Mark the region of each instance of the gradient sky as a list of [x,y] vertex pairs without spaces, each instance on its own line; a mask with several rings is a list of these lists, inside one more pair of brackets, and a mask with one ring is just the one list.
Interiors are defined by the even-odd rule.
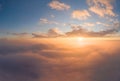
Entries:
[[0,0],[0,81],[120,81],[120,0]]
[[[0,36],[5,36],[11,33],[35,33],[46,32],[50,29],[52,29],[55,31],[68,32],[72,30],[71,27],[74,26],[80,26],[83,28],[87,30],[96,32],[105,31],[110,29],[114,29],[119,30],[120,28],[120,15],[119,17],[120,11],[119,9],[120,5],[120,1],[118,0],[75,0],[32,0],[0,0]],[[119,31],[116,33],[119,34]]]

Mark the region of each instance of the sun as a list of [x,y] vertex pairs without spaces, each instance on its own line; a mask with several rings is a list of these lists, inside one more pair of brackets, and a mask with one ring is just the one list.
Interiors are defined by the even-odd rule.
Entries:
[[84,37],[78,37],[77,40],[79,41],[83,41],[84,39]]

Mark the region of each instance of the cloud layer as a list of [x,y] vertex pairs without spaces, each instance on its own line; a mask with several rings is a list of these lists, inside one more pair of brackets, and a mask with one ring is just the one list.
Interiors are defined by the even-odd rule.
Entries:
[[[33,41],[27,40],[11,40],[1,39],[0,42],[0,80],[3,81],[52,81],[81,81],[79,80],[86,81],[119,81],[120,72],[119,70],[120,66],[119,61],[120,63],[120,58],[119,49],[120,51],[119,41],[85,41],[81,43],[75,43],[78,41],[74,40],[65,39],[63,40],[59,39],[58,41],[50,39],[48,40],[40,40],[36,41],[32,40]],[[102,45],[107,44],[104,46]]]

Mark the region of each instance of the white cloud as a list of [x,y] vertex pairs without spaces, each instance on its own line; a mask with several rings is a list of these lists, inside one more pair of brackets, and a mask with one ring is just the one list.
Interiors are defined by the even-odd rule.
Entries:
[[68,5],[64,3],[54,0],[48,4],[50,8],[51,6],[51,9],[60,10],[66,10],[70,9],[70,5]]
[[72,17],[73,19],[84,20],[91,16],[87,10],[74,10],[72,13]]
[[92,27],[96,25],[93,23],[87,22],[89,23],[84,23],[83,26],[88,27]]
[[100,22],[96,22],[97,25],[102,25],[107,27],[111,26],[108,24]]
[[87,4],[90,6],[89,9],[92,13],[93,12],[101,17],[103,17],[107,15],[108,16],[116,16],[116,15],[113,11],[114,8],[112,4],[111,4],[113,0],[87,0]]

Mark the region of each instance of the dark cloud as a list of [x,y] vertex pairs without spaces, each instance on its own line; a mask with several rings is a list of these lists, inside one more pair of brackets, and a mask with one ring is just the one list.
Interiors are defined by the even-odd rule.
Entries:
[[116,28],[112,29],[110,29],[102,31],[97,32],[91,31],[87,31],[89,30],[84,29],[80,26],[73,26],[73,28],[72,26],[73,30],[69,32],[66,33],[67,36],[77,36],[90,37],[103,37],[110,34],[114,34],[118,32],[118,30]]
[[0,80],[3,81],[9,81],[7,80],[12,81],[22,81],[20,80],[25,81],[39,81],[37,80],[41,77],[40,76],[41,71],[40,71],[37,69],[41,67],[39,65],[38,67],[38,62],[42,62],[40,61],[36,58],[28,56],[23,56],[25,57],[21,56],[7,56],[5,57],[0,57]]
[[[24,42],[20,42],[19,40],[17,41],[10,41],[6,39],[2,39],[1,41],[0,39],[0,54],[6,55],[7,54],[11,54],[22,53],[31,52],[35,53],[33,52],[38,52],[44,49],[51,49],[51,46],[40,43],[35,44],[37,43],[26,42],[28,41]],[[54,47],[53,44],[52,47]]]
[[53,29],[49,29],[47,33],[39,33],[41,34],[36,33],[32,33],[33,38],[52,38],[59,37],[63,37],[65,35],[61,32],[63,31],[61,31],[57,28],[51,28]]
[[25,33],[12,33],[12,35],[20,36],[24,36],[29,34],[27,33],[23,32]]
[[[82,46],[78,43],[74,46],[69,43],[71,42],[75,42],[68,40],[64,44],[60,44],[49,39],[48,40],[47,42],[43,40],[39,40],[35,41],[31,40],[15,40],[1,39],[0,42],[0,81],[49,81],[81,81],[79,80],[86,81],[119,81],[120,72],[119,67],[120,69],[120,52],[119,54],[120,46],[119,47],[120,42],[118,41],[88,41],[89,43]],[[81,43],[84,44],[85,42]]]
[[48,36],[44,34],[42,34],[32,33],[33,38],[48,38]]
[[8,36],[9,35],[20,37],[30,36],[30,33],[25,32],[21,33],[13,33],[7,32]]

